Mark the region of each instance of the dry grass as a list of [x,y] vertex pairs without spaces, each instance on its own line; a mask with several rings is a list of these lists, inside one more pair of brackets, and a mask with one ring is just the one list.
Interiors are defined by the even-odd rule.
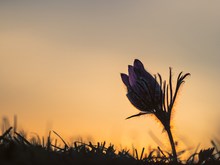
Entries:
[[[107,146],[105,142],[96,144],[79,142],[79,141],[74,142],[72,146],[70,146],[63,140],[61,136],[54,131],[50,132],[46,140],[41,140],[37,135],[29,139],[25,138],[25,134],[16,132],[17,131],[10,126],[0,137],[0,165],[20,165],[42,165],[46,164],[61,165],[84,165],[88,164],[93,165],[107,165],[111,164],[116,165],[122,164],[129,165],[152,165],[175,164],[220,164],[220,153],[218,149],[217,145],[213,140],[212,143],[213,147],[208,149],[197,152],[190,156],[188,160],[184,162],[178,159],[178,163],[174,163],[171,154],[163,151],[159,148],[152,150],[149,154],[144,154],[144,147],[140,156],[135,149],[134,155],[131,155],[128,150],[115,151],[114,145],[111,144]],[[51,139],[52,132],[58,139]],[[61,140],[62,144],[57,145],[57,140]]]

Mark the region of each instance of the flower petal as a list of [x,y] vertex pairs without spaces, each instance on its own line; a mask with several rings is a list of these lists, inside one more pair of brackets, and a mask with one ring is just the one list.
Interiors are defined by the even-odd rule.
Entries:
[[140,60],[136,59],[134,61],[134,69],[133,69],[135,73],[138,77],[142,77],[149,81],[155,81],[153,76],[148,72],[145,70],[144,66]]
[[129,88],[130,86],[129,79],[128,75],[127,75],[123,73],[121,73],[121,78],[124,84]]
[[134,71],[134,67],[130,65],[128,66],[129,78],[129,82],[133,91],[139,96],[143,96],[143,92],[138,83],[139,79],[139,78]]
[[144,111],[146,107],[146,106],[139,96],[133,92],[131,91],[127,93],[127,96],[132,105],[134,106],[141,111]]
[[128,67],[129,78],[129,82],[131,86],[131,87],[135,86],[137,78],[137,77],[134,71],[134,67],[130,65]]
[[144,66],[142,62],[140,60],[136,59],[134,61],[134,67],[138,68],[142,70],[144,70]]

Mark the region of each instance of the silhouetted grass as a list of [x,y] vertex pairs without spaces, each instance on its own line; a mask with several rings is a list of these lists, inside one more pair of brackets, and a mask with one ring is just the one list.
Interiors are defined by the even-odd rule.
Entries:
[[[111,144],[107,146],[106,142],[94,144],[90,143],[92,142],[87,143],[75,141],[71,147],[65,142],[59,134],[54,131],[50,132],[47,138],[47,140],[41,139],[37,135],[28,140],[22,133],[19,133],[11,127],[0,136],[0,165],[50,165],[48,164],[56,165],[82,165],[86,164],[93,165],[123,165],[153,165],[174,164],[179,164],[179,165],[186,164],[220,164],[220,153],[216,143],[213,141],[211,141],[213,147],[208,149],[197,152],[190,156],[186,162],[180,160],[176,163],[173,160],[171,154],[163,151],[160,148],[152,150],[149,154],[144,154],[144,147],[141,154],[139,156],[137,150],[135,150],[134,155],[131,155],[128,150],[116,151],[115,147]],[[55,134],[62,142],[62,146],[57,144],[57,139],[51,141],[51,133]]]

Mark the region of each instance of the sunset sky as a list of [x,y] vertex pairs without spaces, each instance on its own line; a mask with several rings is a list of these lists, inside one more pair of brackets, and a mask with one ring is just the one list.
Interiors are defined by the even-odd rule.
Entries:
[[212,1],[198,0],[190,1],[116,0],[62,0],[14,1],[0,0],[0,117],[8,117],[13,124],[13,115],[18,116],[18,127],[29,133],[34,132],[45,136],[49,130],[54,130],[67,140],[81,138],[87,140],[111,142],[121,147],[136,147],[157,146],[154,135],[164,143],[163,149],[169,149],[169,144],[166,133],[162,133],[163,128],[150,116],[146,116],[125,120],[125,118],[139,112],[130,103],[126,97],[126,89],[120,78],[120,73],[127,73],[127,65],[132,64],[134,59],[140,59],[144,64],[146,69],[153,74],[160,73],[164,79],[168,79],[169,66],[173,68],[174,83],[179,72],[190,72],[191,75],[181,89],[175,107],[172,123],[175,140],[179,142],[182,149],[195,148],[200,142],[202,147],[210,146],[210,140],[220,135],[220,128],[219,124],[220,110],[219,98],[220,86],[220,1]]

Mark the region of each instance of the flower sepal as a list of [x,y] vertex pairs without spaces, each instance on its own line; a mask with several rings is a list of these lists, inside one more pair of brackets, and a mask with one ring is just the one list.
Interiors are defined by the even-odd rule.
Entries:
[[128,117],[125,119],[128,119],[139,116],[148,114],[152,114],[152,112],[141,112],[139,113]]

